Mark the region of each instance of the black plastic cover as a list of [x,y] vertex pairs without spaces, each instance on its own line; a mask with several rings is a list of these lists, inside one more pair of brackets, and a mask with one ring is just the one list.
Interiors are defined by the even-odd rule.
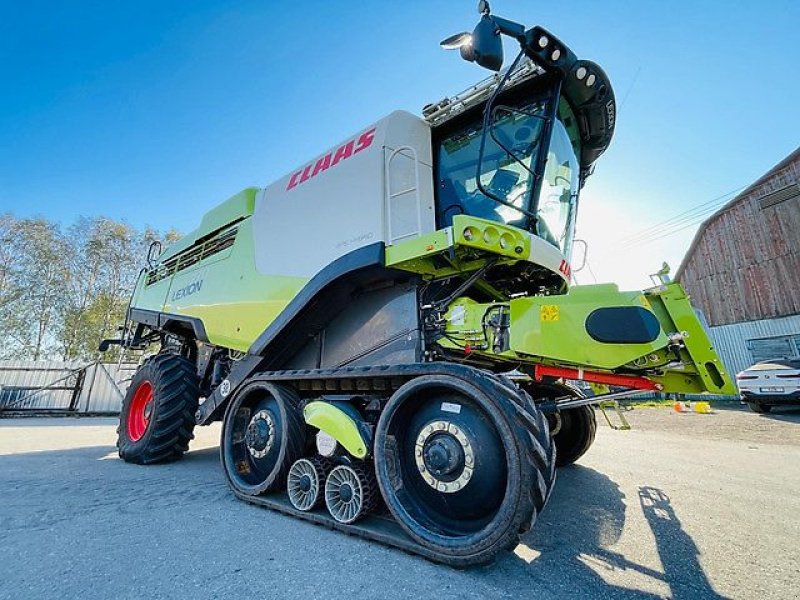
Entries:
[[635,306],[627,306],[625,307],[610,307],[595,309],[587,318],[585,324],[586,331],[594,340],[604,343],[622,343],[626,344],[649,343],[657,339],[661,331],[660,323],[652,312],[643,307]]

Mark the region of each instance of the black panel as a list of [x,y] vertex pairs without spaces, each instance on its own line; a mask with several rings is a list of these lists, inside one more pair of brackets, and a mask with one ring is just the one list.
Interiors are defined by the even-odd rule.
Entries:
[[307,341],[327,326],[333,318],[353,301],[354,294],[357,290],[401,277],[407,279],[409,275],[384,267],[385,246],[380,242],[356,250],[341,257],[328,265],[313,278],[254,342],[248,352],[253,355],[265,356],[263,367],[274,368],[305,346]]
[[412,363],[418,361],[419,331],[419,318],[416,285],[389,285],[355,296],[347,307],[326,326],[322,339],[321,368],[334,368],[349,365],[394,364]]
[[197,340],[204,342],[209,342],[202,320],[198,318],[155,311],[145,309],[131,308],[128,314],[131,321],[146,325],[155,330],[162,330],[174,333],[186,333],[191,332]]
[[605,343],[648,343],[656,340],[661,331],[660,323],[652,312],[642,307],[630,306],[626,307],[613,307],[596,309],[586,318],[585,329],[594,340]]

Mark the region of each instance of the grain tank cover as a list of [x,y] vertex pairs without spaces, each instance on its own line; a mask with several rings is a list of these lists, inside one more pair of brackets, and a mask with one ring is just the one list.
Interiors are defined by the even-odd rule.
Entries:
[[257,269],[263,274],[296,276],[310,278],[335,259],[358,248],[378,242],[389,244],[435,230],[430,127],[425,121],[407,112],[396,111],[351,136],[265,188],[257,200],[254,217],[255,260]]

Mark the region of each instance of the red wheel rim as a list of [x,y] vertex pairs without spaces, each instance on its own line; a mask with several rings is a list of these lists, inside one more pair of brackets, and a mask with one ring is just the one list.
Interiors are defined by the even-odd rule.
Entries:
[[127,428],[129,440],[136,442],[141,439],[144,435],[149,424],[152,409],[153,393],[152,384],[148,381],[144,381],[139,385],[134,394],[128,410]]

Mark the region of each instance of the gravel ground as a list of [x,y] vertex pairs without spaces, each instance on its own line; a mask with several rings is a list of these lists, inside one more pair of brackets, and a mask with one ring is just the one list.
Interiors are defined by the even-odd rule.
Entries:
[[115,421],[108,419],[36,419],[0,421],[0,598],[235,598],[421,598],[449,596],[461,598],[634,598],[675,597],[800,598],[800,411],[787,409],[768,415],[756,415],[733,406],[710,415],[676,414],[666,408],[642,408],[626,413],[635,430],[621,433],[602,427],[595,445],[579,464],[562,470],[550,503],[523,544],[491,566],[464,571],[438,566],[416,557],[276,514],[235,500],[224,483],[218,459],[218,425],[199,429],[192,450],[182,462],[142,468],[119,461],[114,448]]

